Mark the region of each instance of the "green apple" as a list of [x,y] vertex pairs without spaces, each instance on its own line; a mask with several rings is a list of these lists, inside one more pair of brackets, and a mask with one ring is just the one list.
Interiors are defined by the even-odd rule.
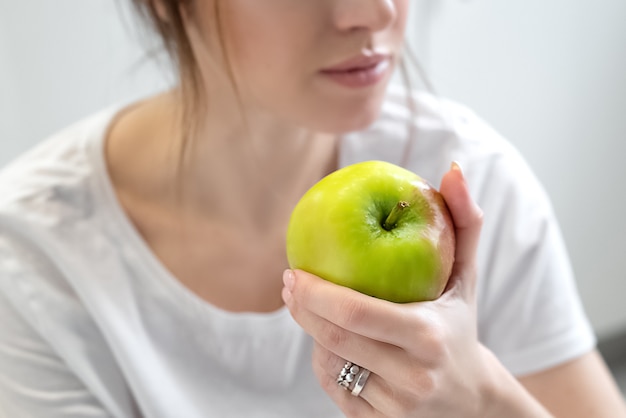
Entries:
[[351,288],[368,295],[398,303],[433,300],[439,297],[447,284],[454,260],[455,239],[453,222],[444,200],[440,193],[419,176],[408,170],[387,162],[367,161],[344,167],[323,178],[305,193],[292,212],[287,231],[286,246],[289,265],[293,269],[301,269],[337,284]]

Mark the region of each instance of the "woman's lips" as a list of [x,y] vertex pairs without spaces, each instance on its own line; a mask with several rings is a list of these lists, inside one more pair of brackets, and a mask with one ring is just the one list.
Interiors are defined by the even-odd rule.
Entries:
[[321,74],[330,80],[347,87],[354,88],[360,88],[370,86],[376,84],[386,77],[390,66],[390,57],[387,55],[378,54],[370,56],[362,55],[346,61],[338,65],[322,70]]

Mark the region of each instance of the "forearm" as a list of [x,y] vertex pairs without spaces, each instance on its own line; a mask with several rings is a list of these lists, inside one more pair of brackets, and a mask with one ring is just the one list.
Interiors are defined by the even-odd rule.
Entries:
[[556,417],[579,418],[586,418],[590,417],[599,418],[626,418],[626,406],[620,390],[599,353],[594,350],[582,356],[560,364],[552,368],[518,378],[519,382]]
[[484,354],[486,358],[486,364],[489,365],[487,381],[485,391],[485,412],[484,416],[487,418],[499,418],[503,417],[512,418],[534,418],[553,417],[542,405],[539,401],[532,396],[519,382],[515,377],[508,372],[489,350],[484,348]]

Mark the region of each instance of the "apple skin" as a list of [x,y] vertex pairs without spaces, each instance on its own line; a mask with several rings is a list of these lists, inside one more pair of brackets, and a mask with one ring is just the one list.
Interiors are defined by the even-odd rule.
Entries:
[[[290,268],[303,270],[340,285],[345,286],[374,297],[400,303],[434,300],[442,294],[449,278],[454,260],[455,239],[453,222],[444,200],[440,193],[419,176],[410,171],[390,163],[381,161],[367,161],[346,166],[324,177],[304,194],[292,212],[287,231],[286,242],[287,256]],[[383,226],[395,207],[392,219]]]

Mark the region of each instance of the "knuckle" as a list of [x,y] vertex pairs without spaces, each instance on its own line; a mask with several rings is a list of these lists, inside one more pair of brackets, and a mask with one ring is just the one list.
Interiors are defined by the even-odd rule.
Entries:
[[317,343],[315,342],[313,352],[313,366],[314,368],[318,367],[320,372],[324,372],[328,375],[331,375],[340,371],[343,364],[343,360],[334,354]]
[[326,328],[322,334],[322,343],[327,349],[331,351],[335,351],[345,345],[348,336],[346,331],[339,327],[331,323],[328,323],[325,328]]
[[425,402],[430,398],[431,398],[436,388],[436,380],[433,371],[427,369],[415,368],[410,368],[407,373],[407,387],[410,391],[412,395],[411,400],[407,402],[406,407],[412,409]]
[[448,337],[445,325],[435,316],[424,316],[418,319],[419,325],[418,329],[412,334],[412,338],[410,350],[411,354],[429,366],[433,366],[442,362],[446,357],[448,350]]
[[428,358],[433,362],[439,362],[445,355],[447,351],[445,331],[440,327],[430,327],[425,335],[423,342],[424,348],[425,348],[424,352],[428,354]]
[[347,298],[343,300],[339,310],[339,319],[345,328],[351,328],[359,325],[366,321],[367,311],[367,303],[361,300],[354,298]]

